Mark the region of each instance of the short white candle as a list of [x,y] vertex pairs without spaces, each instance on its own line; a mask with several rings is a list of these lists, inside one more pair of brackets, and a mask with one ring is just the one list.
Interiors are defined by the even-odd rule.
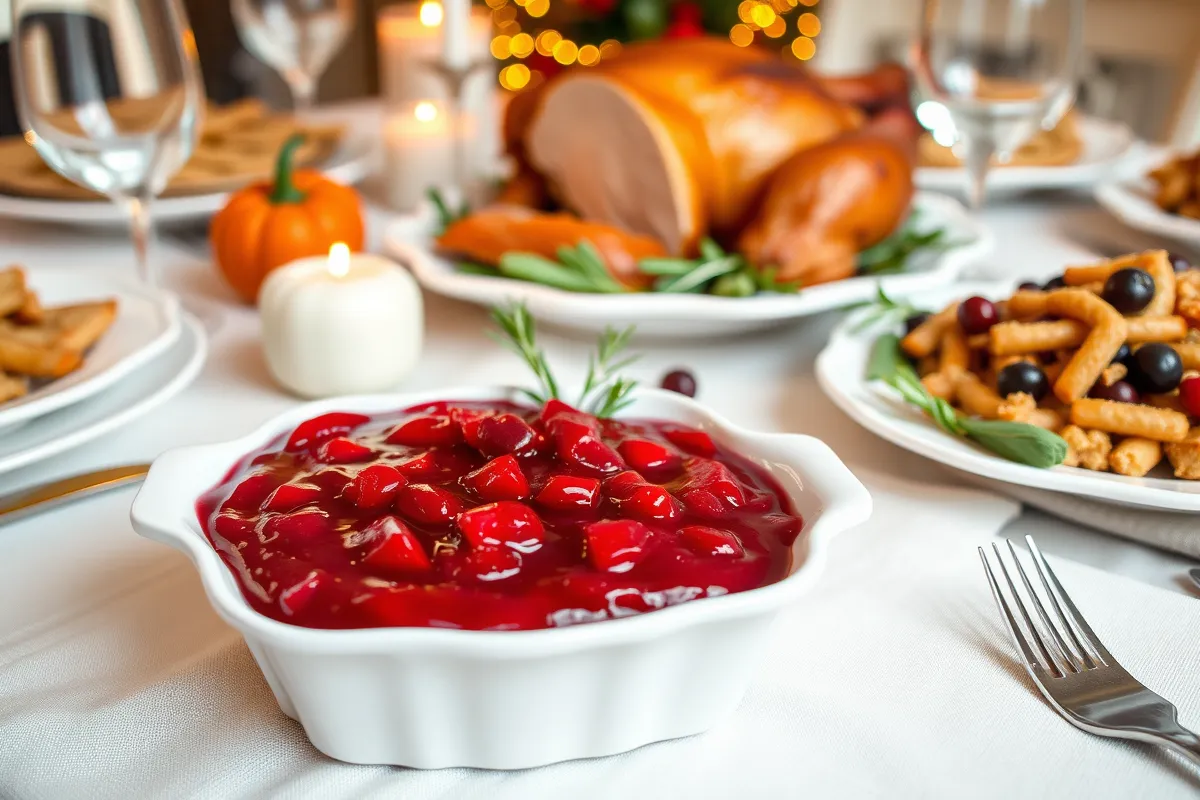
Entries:
[[408,272],[387,259],[363,253],[351,254],[345,244],[333,245],[328,255],[301,259],[270,272],[259,297],[264,353],[269,371],[279,384],[298,395],[310,398],[379,392],[394,389],[415,369],[423,344],[423,306],[419,288]]

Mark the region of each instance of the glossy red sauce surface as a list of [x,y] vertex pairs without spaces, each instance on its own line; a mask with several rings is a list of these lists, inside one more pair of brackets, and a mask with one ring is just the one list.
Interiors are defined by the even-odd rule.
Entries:
[[310,628],[413,626],[505,630],[546,628],[627,616],[709,596],[742,591],[777,581],[789,572],[792,545],[803,526],[784,493],[763,468],[715,444],[705,433],[673,423],[643,420],[600,420],[553,401],[543,411],[500,402],[440,402],[383,415],[327,414],[307,422],[263,451],[249,455],[197,502],[197,513],[206,533],[233,572],[251,606],[270,618]]

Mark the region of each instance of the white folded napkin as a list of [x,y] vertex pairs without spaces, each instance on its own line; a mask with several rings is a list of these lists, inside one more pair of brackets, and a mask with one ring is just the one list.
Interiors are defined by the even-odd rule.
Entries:
[[[136,539],[123,519],[131,494],[123,492],[64,510],[56,540],[33,542],[0,564],[5,596],[28,601],[0,609],[0,794],[6,798],[280,797],[529,800],[537,798],[1038,797],[1194,797],[1200,779],[1154,749],[1087,736],[1060,719],[1039,696],[1017,663],[984,579],[975,547],[989,541],[1017,511],[1016,503],[973,490],[941,487],[858,470],[876,499],[874,520],[835,542],[826,574],[813,591],[779,619],[770,655],[734,716],[706,734],[608,758],[512,773],[452,769],[434,772],[343,765],[318,754],[295,723],[282,716],[241,639],[212,613],[188,560],[174,551]],[[1067,562],[1054,561],[1060,577],[1110,648],[1132,672],[1179,705],[1184,720],[1200,728],[1200,602]],[[3,530],[5,536],[23,536],[24,522]]]
[[1093,499],[1010,484],[963,474],[962,478],[973,484],[1001,493],[1053,516],[1155,547],[1200,559],[1200,514],[1183,512],[1162,512],[1097,502]]

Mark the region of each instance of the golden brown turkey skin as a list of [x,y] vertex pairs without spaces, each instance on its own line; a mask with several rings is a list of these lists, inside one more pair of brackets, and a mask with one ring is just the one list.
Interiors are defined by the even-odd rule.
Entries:
[[496,265],[505,254],[512,252],[532,253],[556,261],[559,247],[574,247],[586,239],[596,247],[613,277],[630,289],[645,289],[654,279],[640,272],[637,266],[640,259],[667,255],[661,243],[649,237],[639,236],[609,225],[582,220],[572,215],[560,213],[539,213],[517,208],[489,208],[474,213],[449,225],[437,241],[440,247],[486,265]]
[[754,265],[778,267],[777,279],[811,285],[853,277],[858,253],[888,236],[905,217],[913,194],[912,164],[904,142],[887,133],[867,131],[836,139],[798,153],[781,166],[772,179],[756,217],[738,239],[738,248]]

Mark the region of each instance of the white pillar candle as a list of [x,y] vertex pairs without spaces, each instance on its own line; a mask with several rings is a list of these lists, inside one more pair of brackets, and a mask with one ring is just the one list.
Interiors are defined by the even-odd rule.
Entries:
[[423,306],[419,288],[409,273],[389,260],[369,254],[351,254],[344,244],[334,244],[329,255],[300,259],[270,272],[259,297],[263,348],[268,369],[276,381],[290,391],[308,398],[380,392],[396,388],[415,368],[423,343]]
[[[438,0],[387,5],[379,12],[377,30],[379,43],[381,94],[385,110],[385,142],[399,143],[405,123],[394,123],[397,118],[410,117],[417,103],[430,100],[443,110],[447,99],[446,84],[436,70],[445,63],[444,50],[447,7]],[[469,155],[469,169],[476,175],[496,174],[500,150],[498,85],[494,69],[486,68],[477,71],[465,82],[463,94],[464,127]],[[492,64],[490,46],[492,31],[490,11],[483,7],[470,9],[467,26],[466,52],[469,63]],[[442,172],[433,183],[391,191],[390,186],[428,180],[427,172],[414,176],[393,168],[407,162],[405,153],[390,153],[384,178],[390,193],[402,197],[422,196],[428,185],[450,184],[452,164],[448,159],[441,164]],[[396,205],[397,210],[412,211],[412,206]],[[448,124],[446,136],[452,135]]]
[[385,188],[388,203],[394,209],[407,212],[415,211],[425,199],[426,192],[431,187],[445,189],[451,178],[454,140],[451,122],[440,103],[428,99],[419,101],[386,117],[384,131],[385,173],[387,177]]

